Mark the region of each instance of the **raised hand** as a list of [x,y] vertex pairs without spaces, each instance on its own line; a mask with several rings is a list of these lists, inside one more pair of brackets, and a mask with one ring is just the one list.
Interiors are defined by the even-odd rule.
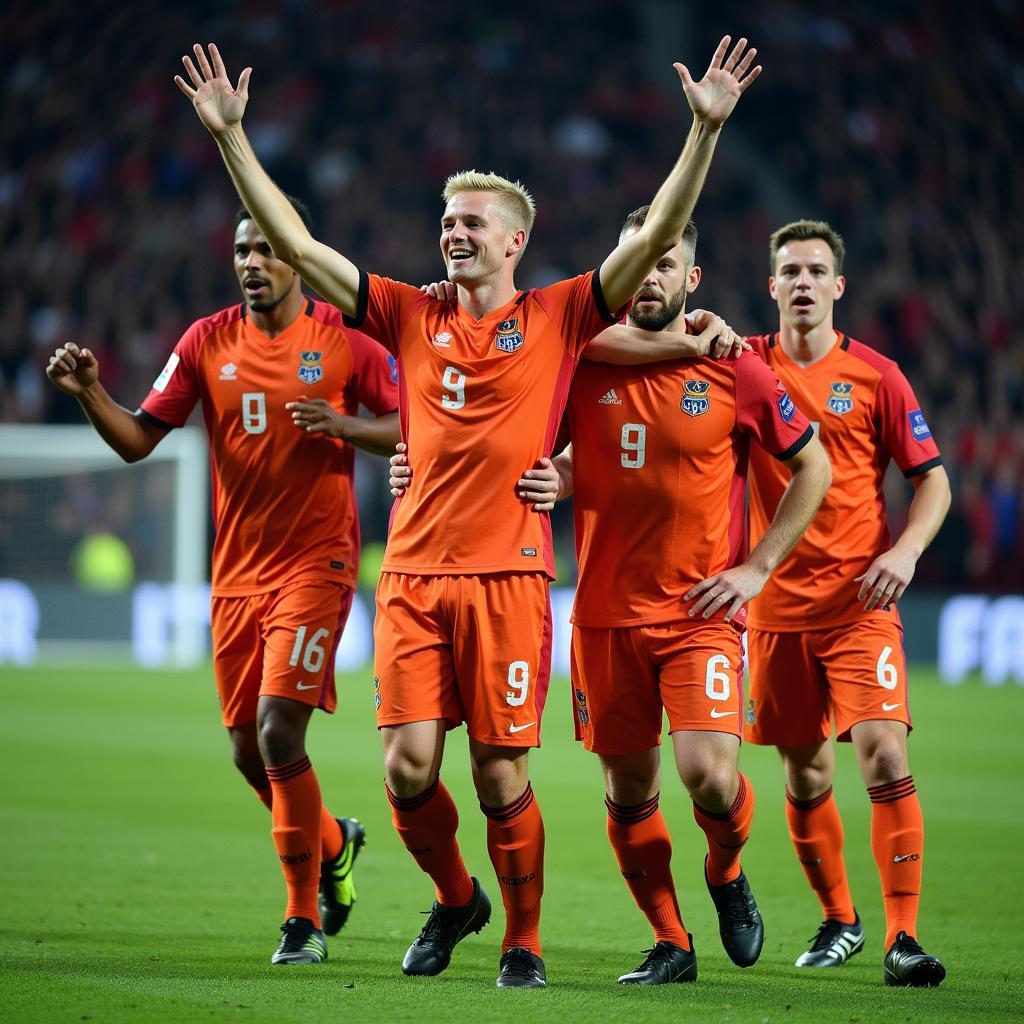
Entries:
[[181,59],[192,83],[192,87],[178,74],[174,79],[179,88],[192,102],[204,126],[214,135],[222,134],[241,121],[248,99],[248,84],[252,69],[248,67],[241,72],[237,86],[233,87],[228,77],[223,61],[215,44],[209,43],[209,60],[201,44],[195,44],[193,49],[198,67],[187,54]]
[[698,82],[694,82],[686,66],[680,63],[674,64],[688,102],[696,118],[712,129],[717,129],[727,120],[742,94],[760,74],[762,69],[760,65],[750,68],[758,50],[752,48],[747,50],[747,38],[740,38],[727,58],[726,52],[731,41],[731,36],[725,36],[720,43],[703,78]]
[[65,346],[58,348],[50,358],[46,371],[48,379],[56,386],[67,393],[77,397],[97,382],[99,374],[99,363],[88,348],[82,349],[73,342],[68,342]]

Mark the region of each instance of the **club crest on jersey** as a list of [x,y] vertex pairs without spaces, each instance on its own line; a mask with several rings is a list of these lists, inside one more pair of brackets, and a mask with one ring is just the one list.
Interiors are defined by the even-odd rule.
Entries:
[[586,696],[585,692],[578,688],[574,688],[574,692],[577,705],[577,717],[582,725],[588,724],[589,720],[589,712],[586,706]]
[[700,416],[706,413],[711,405],[707,396],[711,383],[701,380],[686,380],[684,384],[684,391],[681,401],[681,409],[688,415],[692,417]]
[[524,345],[525,341],[524,337],[518,328],[518,318],[514,317],[501,322],[498,326],[495,338],[495,345],[501,351],[510,353],[518,350]]
[[846,415],[853,407],[853,399],[850,397],[854,386],[846,382],[832,382],[830,395],[827,405],[828,409],[838,415]]
[[324,370],[320,363],[323,352],[306,350],[300,353],[300,365],[297,372],[298,377],[305,385],[311,385],[320,381],[324,375]]

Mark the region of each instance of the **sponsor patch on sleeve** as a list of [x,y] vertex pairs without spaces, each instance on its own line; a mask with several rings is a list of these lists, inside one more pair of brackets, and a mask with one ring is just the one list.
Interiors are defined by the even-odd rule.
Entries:
[[392,354],[388,353],[387,356],[387,361],[390,373],[390,379],[392,383],[397,383],[398,379],[398,371],[397,362],[395,358]]
[[928,426],[921,409],[909,411],[908,416],[910,429],[913,436],[918,442],[922,442],[932,437],[931,432]]
[[782,396],[777,400],[781,418],[784,422],[789,423],[795,414],[796,408],[787,392],[783,392]]
[[156,379],[152,388],[158,392],[163,393],[175,370],[180,361],[180,356],[176,353],[172,353],[163,369]]

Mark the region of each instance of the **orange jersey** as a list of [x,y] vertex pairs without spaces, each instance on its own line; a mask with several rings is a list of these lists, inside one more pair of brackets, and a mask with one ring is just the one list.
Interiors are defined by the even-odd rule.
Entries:
[[[807,368],[799,366],[785,354],[777,335],[749,339],[787,388],[798,408],[814,422],[832,465],[832,483],[817,514],[796,547],[771,576],[760,595],[751,604],[749,626],[766,631],[799,631],[828,628],[862,618],[899,619],[895,610],[864,613],[857,580],[877,556],[892,547],[883,494],[883,478],[891,458],[908,478],[941,464],[941,458],[912,389],[896,363],[864,345],[837,333],[837,343],[828,354]],[[751,463],[750,514],[752,540],[759,538],[768,527],[788,480],[773,460],[754,452]]]
[[301,397],[326,399],[338,412],[354,415],[361,403],[378,415],[395,411],[398,403],[395,361],[371,338],[343,327],[340,311],[325,303],[308,300],[302,313],[278,337],[270,339],[254,326],[243,303],[196,322],[183,335],[140,409],[147,418],[166,429],[183,425],[197,402],[201,402],[210,443],[216,537],[213,553],[212,592],[215,597],[252,595],[274,590],[299,579],[327,579],[355,587],[359,549],[358,517],[352,484],[353,447],[340,441],[306,434],[294,426],[285,404]]
[[616,319],[604,303],[596,271],[543,288],[520,293],[507,304],[478,320],[457,304],[433,300],[412,286],[362,273],[357,315],[345,322],[365,328],[399,357],[401,368],[400,405],[403,436],[408,443],[414,472],[409,489],[395,503],[383,570],[417,574],[474,574],[507,571],[544,571],[554,578],[554,560],[549,516],[533,512],[515,493],[520,474],[540,457],[550,454],[580,353],[594,336]]
[[[699,358],[635,368],[585,362],[578,372],[569,400],[569,425],[573,445],[575,528],[579,575],[573,621],[584,627],[616,627],[682,621],[688,612],[682,596],[697,582],[741,562],[746,556],[745,491],[748,451],[757,445],[787,479],[788,474],[778,461],[792,457],[814,436],[806,418],[794,407],[775,374],[752,353],[733,361]],[[741,629],[744,614],[733,620]]]

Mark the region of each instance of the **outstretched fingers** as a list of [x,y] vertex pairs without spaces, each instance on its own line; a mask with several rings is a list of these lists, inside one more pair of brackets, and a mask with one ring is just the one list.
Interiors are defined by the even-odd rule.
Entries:
[[731,73],[734,71],[746,46],[748,41],[746,37],[741,37],[736,44],[723,66],[724,70]]
[[197,43],[193,45],[193,51],[195,55],[200,69],[204,76],[205,80],[210,80],[216,77],[212,67],[201,44]]
[[706,74],[721,67],[728,47],[731,41],[731,36],[727,35],[723,37],[710,61]]
[[204,80],[192,60],[187,54],[182,57],[182,62],[191,81],[196,90],[200,88],[204,84]]

